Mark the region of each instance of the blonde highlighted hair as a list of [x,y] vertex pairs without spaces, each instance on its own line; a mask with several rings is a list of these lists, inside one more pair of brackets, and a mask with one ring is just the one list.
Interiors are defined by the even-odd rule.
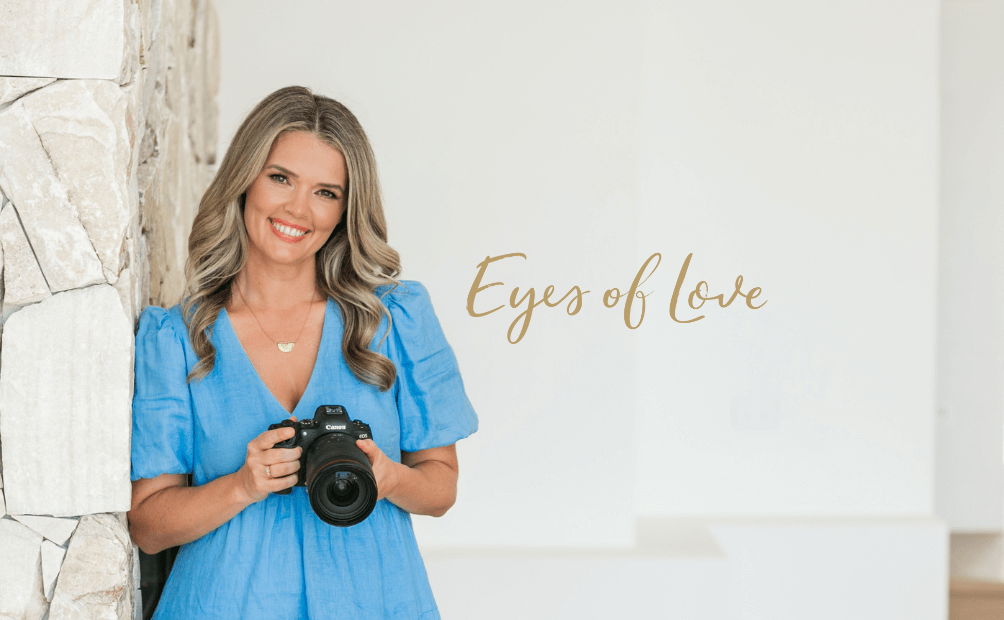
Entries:
[[312,134],[343,154],[347,170],[344,216],[316,255],[316,278],[319,289],[338,303],[345,324],[341,350],[350,369],[360,380],[386,390],[394,384],[396,370],[389,359],[369,349],[383,316],[391,317],[373,290],[379,285],[396,283],[400,268],[400,257],[388,244],[375,160],[368,140],[356,117],[338,101],[313,93],[305,87],[292,86],[277,90],[258,103],[239,127],[214,178],[201,200],[190,237],[182,311],[192,345],[200,360],[188,375],[189,382],[201,379],[213,370],[216,351],[211,341],[212,329],[220,311],[230,299],[232,283],[246,263],[249,242],[243,214],[247,191],[264,166],[273,143],[279,135],[294,130]]

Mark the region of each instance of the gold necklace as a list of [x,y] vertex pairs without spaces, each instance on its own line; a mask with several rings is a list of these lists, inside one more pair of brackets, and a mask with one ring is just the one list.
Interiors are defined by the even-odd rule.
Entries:
[[235,280],[234,285],[242,301],[251,313],[262,332],[269,340],[275,343],[280,351],[284,353],[288,353],[292,351],[295,344],[301,336],[312,309],[313,295],[311,299],[311,307],[309,307],[302,326],[296,338],[292,341],[282,342],[277,341],[267,334],[253,310],[247,302]]

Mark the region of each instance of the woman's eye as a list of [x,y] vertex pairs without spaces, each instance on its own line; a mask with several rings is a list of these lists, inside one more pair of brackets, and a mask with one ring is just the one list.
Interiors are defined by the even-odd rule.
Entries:
[[334,199],[338,199],[338,196],[332,192],[328,190],[322,190],[322,195]]
[[276,173],[276,174],[269,175],[271,176],[269,177],[279,183],[284,183],[286,182],[286,178],[284,175]]

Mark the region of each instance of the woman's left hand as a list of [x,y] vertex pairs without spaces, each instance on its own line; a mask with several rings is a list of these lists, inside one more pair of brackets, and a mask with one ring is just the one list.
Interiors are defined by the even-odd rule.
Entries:
[[382,499],[393,493],[399,478],[398,469],[405,466],[388,458],[372,439],[360,440],[355,443],[368,458],[374,474],[378,491],[377,500]]

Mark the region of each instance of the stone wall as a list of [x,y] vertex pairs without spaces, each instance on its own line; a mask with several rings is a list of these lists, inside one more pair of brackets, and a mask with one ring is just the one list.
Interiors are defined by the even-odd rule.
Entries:
[[131,618],[139,614],[138,565],[125,520],[130,504],[130,446],[134,324],[146,304],[173,305],[181,296],[188,232],[200,198],[215,169],[218,68],[216,15],[209,0],[0,0],[0,240],[2,319],[0,363],[0,619]]

